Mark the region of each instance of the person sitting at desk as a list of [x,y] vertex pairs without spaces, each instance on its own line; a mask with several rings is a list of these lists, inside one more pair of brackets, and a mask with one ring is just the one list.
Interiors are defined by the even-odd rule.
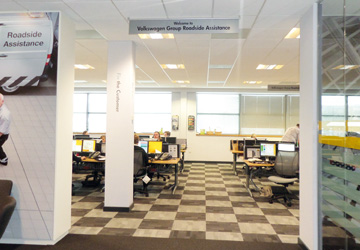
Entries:
[[157,140],[157,141],[161,141],[160,133],[157,131],[155,131],[153,135],[153,138]]
[[171,136],[171,132],[169,131],[165,131],[163,135],[165,137],[170,137]]
[[82,135],[89,135],[89,132],[85,130],[86,131],[83,131]]
[[136,134],[134,134],[134,152],[137,151],[141,151],[143,159],[143,163],[144,162],[148,163],[149,159],[147,154],[144,149],[138,146],[139,140],[139,136]]

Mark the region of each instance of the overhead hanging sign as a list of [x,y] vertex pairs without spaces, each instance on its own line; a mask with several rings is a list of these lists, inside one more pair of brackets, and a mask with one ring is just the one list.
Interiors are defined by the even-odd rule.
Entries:
[[182,20],[130,20],[129,29],[129,34],[138,34],[161,33],[186,34],[196,34],[219,33],[239,33],[239,19],[184,19]]
[[268,85],[268,91],[299,91],[299,87],[301,86],[297,85]]

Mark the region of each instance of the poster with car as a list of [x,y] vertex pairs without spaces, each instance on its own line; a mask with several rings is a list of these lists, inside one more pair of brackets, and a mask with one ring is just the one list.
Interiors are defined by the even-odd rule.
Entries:
[[30,12],[26,13],[8,13],[0,14],[0,92],[5,95],[16,94],[27,90],[31,92],[38,91],[46,91],[43,89],[35,88],[40,86],[55,89],[56,85],[57,49],[58,43],[58,23],[59,13],[55,12]]
[[[0,134],[0,179],[12,180],[13,184],[12,195],[16,201],[15,210],[2,239],[17,240],[23,239],[30,240],[50,240],[53,236],[55,180],[55,164],[57,105],[56,87],[57,83],[57,55],[59,16],[59,12],[31,12],[21,13],[0,13]],[[5,117],[9,122],[5,126]]]

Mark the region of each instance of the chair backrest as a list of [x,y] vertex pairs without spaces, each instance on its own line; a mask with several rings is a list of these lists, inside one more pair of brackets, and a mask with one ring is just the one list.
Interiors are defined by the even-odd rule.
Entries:
[[288,177],[292,177],[297,175],[297,171],[299,170],[299,152],[297,151],[292,152],[288,151],[278,151],[275,162],[275,169],[277,173],[281,176]]
[[142,152],[138,150],[135,150],[134,153],[134,175],[137,175],[140,169],[142,169],[146,168],[146,166],[144,162]]
[[10,180],[0,180],[0,195],[2,195],[9,196],[11,193],[12,188],[13,184],[14,183]]

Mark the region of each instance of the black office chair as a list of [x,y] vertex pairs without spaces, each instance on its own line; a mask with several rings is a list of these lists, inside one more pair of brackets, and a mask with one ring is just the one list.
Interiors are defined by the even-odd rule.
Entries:
[[149,176],[148,173],[149,172],[148,170],[147,163],[143,161],[143,156],[141,151],[134,151],[134,173],[133,177],[134,179],[134,183],[136,183],[140,180],[141,180],[143,185],[142,189],[135,189],[135,186],[134,189],[134,193],[137,192],[145,194],[146,198],[147,197],[149,196],[147,188],[150,182],[146,183],[143,181],[142,181],[145,176],[148,175],[150,179],[151,179],[151,175]]
[[3,233],[4,233],[13,213],[16,206],[16,200],[11,196],[10,196],[12,188],[13,183],[9,180],[0,180],[0,238],[2,238]]
[[294,196],[289,189],[287,189],[288,186],[294,184],[294,182],[298,181],[299,159],[299,152],[297,151],[290,152],[286,151],[279,151],[277,154],[274,168],[276,172],[279,176],[272,176],[268,177],[269,180],[284,187],[280,187],[272,186],[272,190],[273,194],[270,198],[269,203],[273,203],[274,200],[283,198],[286,205],[290,207],[292,205],[291,200]]

